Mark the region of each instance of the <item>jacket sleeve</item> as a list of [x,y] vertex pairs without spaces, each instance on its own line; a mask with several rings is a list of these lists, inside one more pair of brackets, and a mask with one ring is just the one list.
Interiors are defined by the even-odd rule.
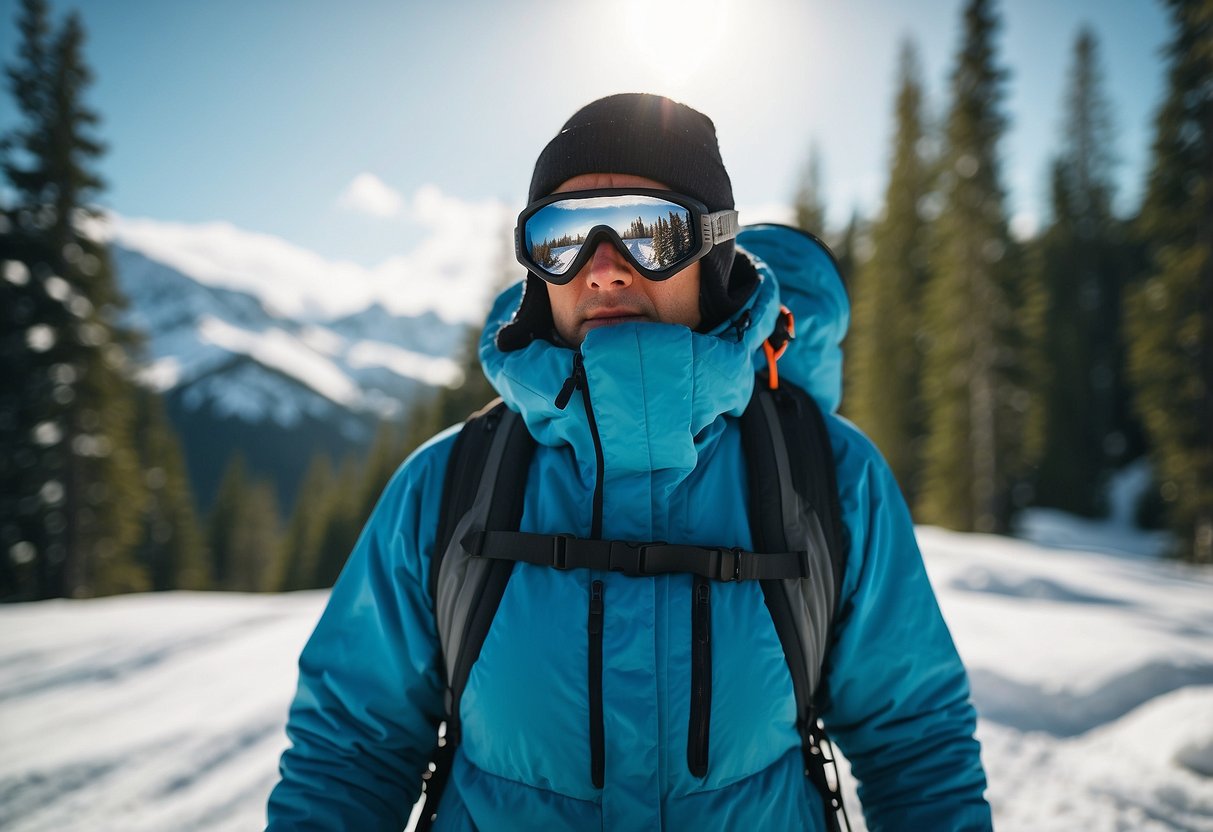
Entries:
[[941,614],[917,545],[910,515],[888,465],[865,437],[842,420],[832,419],[831,427],[845,519],[852,539],[833,646],[827,662],[822,715],[827,728],[852,765],[869,830],[942,829],[953,830],[992,830],[991,811],[983,796],[986,780],[974,731],[977,724],[966,673]]
[[331,593],[330,600],[300,657],[298,689],[289,714],[287,732],[292,744],[280,760],[281,779],[270,795],[268,808],[269,830],[402,830],[420,793],[421,775],[437,742],[437,728],[443,709],[440,652],[427,580],[451,435],[447,433],[419,450],[399,469],[383,493]]

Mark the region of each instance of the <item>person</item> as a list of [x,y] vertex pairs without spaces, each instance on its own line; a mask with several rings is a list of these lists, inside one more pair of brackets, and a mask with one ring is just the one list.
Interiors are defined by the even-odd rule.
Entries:
[[[744,547],[751,545],[746,470],[737,421],[754,391],[756,358],[778,319],[781,300],[799,292],[801,334],[779,368],[833,411],[841,391],[839,349],[848,314],[845,290],[834,274],[796,259],[800,231],[771,225],[733,240],[734,199],[711,120],[692,108],[660,96],[624,93],[595,101],[576,112],[538,157],[516,241],[527,279],[500,294],[488,316],[479,350],[485,374],[537,443],[523,495],[522,531],[593,538]],[[789,667],[756,579],[712,583],[711,592],[710,746],[705,732],[701,770],[691,771],[693,575],[675,573],[638,577],[611,571],[516,564],[458,705],[462,732],[434,826],[446,830],[824,829],[823,802],[806,775]],[[459,429],[453,428],[416,450],[393,477],[369,520],[302,655],[279,782],[269,798],[269,829],[400,830],[408,821],[445,715],[443,659],[429,584],[446,469]],[[933,595],[899,488],[879,453],[855,427],[829,411],[825,418],[849,547],[819,698],[821,718],[850,762],[869,829],[985,830],[992,827],[967,677]],[[707,215],[714,239],[696,239],[695,223]],[[586,611],[600,651],[594,674]]]

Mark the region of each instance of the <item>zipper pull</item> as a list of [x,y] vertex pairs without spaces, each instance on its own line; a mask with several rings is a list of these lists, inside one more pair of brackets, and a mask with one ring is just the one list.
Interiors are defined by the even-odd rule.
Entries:
[[705,645],[710,639],[710,584],[702,583],[696,587],[696,611],[698,618],[698,625],[697,642]]
[[554,402],[555,406],[562,411],[566,408],[575,390],[581,389],[584,373],[581,353],[574,353],[572,373],[565,381]]
[[599,580],[592,581],[590,599],[588,628],[591,635],[596,635],[602,632],[604,608],[603,599],[603,582]]

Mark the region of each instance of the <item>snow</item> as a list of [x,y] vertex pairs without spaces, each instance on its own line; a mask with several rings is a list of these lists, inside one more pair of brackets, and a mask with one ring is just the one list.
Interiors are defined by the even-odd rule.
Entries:
[[157,392],[162,393],[174,387],[180,382],[182,375],[181,360],[175,356],[170,355],[153,361],[139,370],[137,374],[139,381]]
[[550,253],[555,262],[552,271],[556,274],[564,274],[572,265],[583,246],[579,244],[570,246],[560,247],[553,248]]
[[[1120,519],[1098,524],[1054,514],[1028,518],[1028,525],[1065,539],[1060,546],[923,527],[918,532],[931,578],[972,679],[992,805],[999,830],[1213,830],[1213,571],[1158,559],[1114,542]],[[217,830],[258,828],[286,739],[282,730],[294,686],[296,657],[326,600],[324,591],[277,595],[172,593],[79,601],[53,601],[0,608],[0,824],[5,830]],[[853,826],[865,828],[845,762],[841,765]],[[1091,533],[1094,546],[1082,548],[1082,535]]]
[[[553,271],[557,274],[563,274],[570,268],[582,248],[582,244],[572,245],[573,246],[556,247],[551,250],[551,255],[556,261]],[[655,263],[656,261],[652,244],[652,238],[627,239],[624,242],[629,252],[639,263]]]
[[1091,521],[1048,509],[1033,509],[1024,513],[1019,522],[1018,536],[1049,547],[1091,549],[1116,554],[1156,557],[1165,553],[1172,542],[1168,532],[1139,530],[1135,525],[1135,508],[1141,504],[1152,481],[1152,473],[1147,459],[1141,458],[1120,470],[1107,485],[1106,491],[1109,508],[1109,518]]
[[655,256],[651,238],[629,240],[625,243],[632,257],[641,263],[647,264],[652,263],[656,263],[657,259]]
[[232,353],[248,355],[264,365],[276,369],[293,378],[304,380],[316,392],[337,403],[349,407],[356,405],[361,395],[358,387],[334,364],[323,356],[309,349],[296,337],[280,329],[272,329],[262,332],[245,331],[216,318],[206,318],[199,323],[199,331],[203,342],[217,345]]
[[184,391],[183,401],[188,409],[197,410],[209,403],[215,414],[222,418],[234,418],[252,424],[268,420],[283,428],[295,428],[307,415],[322,420],[334,413],[335,406],[332,400],[309,389],[302,392],[297,384],[285,376],[268,372],[251,362],[242,362],[222,374],[204,377]]
[[371,367],[384,367],[400,375],[418,379],[432,386],[457,386],[463,382],[463,373],[458,363],[452,359],[432,357],[380,342],[370,341],[360,341],[349,349],[346,359],[350,366],[356,369]]

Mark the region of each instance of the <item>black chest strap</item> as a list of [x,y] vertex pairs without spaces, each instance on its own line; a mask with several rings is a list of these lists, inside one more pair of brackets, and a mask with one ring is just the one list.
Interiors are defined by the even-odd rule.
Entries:
[[551,535],[499,530],[472,532],[460,542],[469,556],[520,562],[563,570],[580,568],[618,572],[634,577],[678,573],[693,574],[721,582],[778,579],[804,579],[810,577],[806,551],[755,553],[736,548],[707,547],[657,542],[649,543],[579,538],[569,535]]

